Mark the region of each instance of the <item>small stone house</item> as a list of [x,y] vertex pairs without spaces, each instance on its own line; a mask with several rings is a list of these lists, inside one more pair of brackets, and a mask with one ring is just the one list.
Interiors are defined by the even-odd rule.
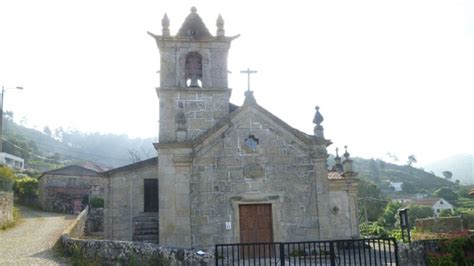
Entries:
[[453,205],[449,203],[449,202],[442,198],[425,198],[421,199],[417,199],[412,202],[416,204],[429,207],[433,209],[433,216],[435,217],[439,217],[441,212],[444,210],[450,210],[452,214],[453,212]]
[[250,89],[245,94],[245,100],[240,107],[229,102],[232,90],[228,86],[227,57],[232,41],[238,37],[225,36],[224,21],[220,15],[216,21],[217,31],[215,37],[211,34],[194,7],[176,34],[172,36],[169,28],[170,22],[166,14],[162,20],[162,35],[150,34],[156,42],[160,52],[160,87],[156,89],[159,100],[159,142],[154,144],[158,157],[105,172],[104,238],[118,240],[140,240],[157,241],[164,246],[191,248],[209,248],[218,243],[297,241],[358,237],[357,203],[357,174],[352,169],[352,161],[346,149],[343,159],[337,154],[335,168],[328,169],[327,159],[328,155],[327,148],[332,142],[324,137],[323,118],[317,107],[313,121],[315,125],[314,134],[307,134],[292,127],[258,104]]
[[39,178],[39,203],[41,208],[45,210],[56,212],[76,214],[83,210],[89,202],[89,197],[91,190],[95,190],[97,195],[99,196],[104,193],[104,179],[99,173],[106,168],[101,168],[93,167],[90,165],[81,166],[77,165],[72,165],[43,173]]

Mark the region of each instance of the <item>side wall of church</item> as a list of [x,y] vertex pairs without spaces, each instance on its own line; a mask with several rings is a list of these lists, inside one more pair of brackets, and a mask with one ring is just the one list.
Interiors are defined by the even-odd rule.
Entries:
[[[299,241],[319,239],[319,232],[316,188],[319,182],[315,178],[313,161],[303,143],[281,128],[277,123],[254,114],[249,111],[240,121],[233,121],[233,127],[229,129],[220,137],[216,140],[203,146],[194,159],[190,181],[191,199],[191,214],[192,242],[194,246],[211,246],[216,243],[234,243],[240,241],[239,228],[239,204],[272,204],[273,236],[273,241]],[[244,143],[251,134],[259,141],[255,149],[250,148]],[[226,228],[226,222],[232,226]]]
[[114,173],[107,177],[106,194],[104,210],[104,239],[123,240],[131,241],[133,237],[133,219],[144,212],[144,179],[154,179],[158,178],[157,168],[156,164],[151,164],[137,169],[127,170]]
[[330,203],[331,223],[333,226],[333,234],[336,239],[349,239],[360,236],[359,235],[357,213],[357,185],[347,180],[331,180],[330,185]]

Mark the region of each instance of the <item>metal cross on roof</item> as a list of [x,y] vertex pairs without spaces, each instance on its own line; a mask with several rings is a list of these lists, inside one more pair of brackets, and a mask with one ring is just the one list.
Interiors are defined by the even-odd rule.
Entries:
[[258,72],[255,70],[250,70],[250,68],[246,69],[248,70],[244,70],[240,71],[240,73],[244,73],[248,75],[248,91],[250,91],[250,74],[253,74]]

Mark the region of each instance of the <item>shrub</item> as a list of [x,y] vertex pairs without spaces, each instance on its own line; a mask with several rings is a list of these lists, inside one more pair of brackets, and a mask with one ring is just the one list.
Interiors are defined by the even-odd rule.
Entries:
[[360,234],[363,236],[369,236],[374,237],[372,236],[381,237],[387,237],[389,236],[387,231],[381,226],[377,223],[363,223],[359,225]]
[[104,199],[100,197],[93,197],[90,201],[91,207],[94,208],[103,208],[104,206]]
[[0,191],[11,191],[15,180],[15,176],[11,169],[5,166],[0,166]]
[[0,229],[4,230],[8,228],[13,227],[21,218],[21,212],[18,208],[14,207],[13,208],[13,220],[10,222],[3,225]]
[[444,239],[439,241],[440,249],[440,253],[431,253],[427,254],[428,265],[462,265],[460,266],[469,265],[473,265],[474,259],[467,254],[474,252],[474,239],[471,237],[458,237],[450,239]]
[[38,195],[38,187],[39,183],[37,179],[29,177],[23,177],[25,178],[18,179],[16,180],[14,188],[15,189],[15,193],[18,198],[18,200],[22,203],[29,205],[31,205],[35,203]]

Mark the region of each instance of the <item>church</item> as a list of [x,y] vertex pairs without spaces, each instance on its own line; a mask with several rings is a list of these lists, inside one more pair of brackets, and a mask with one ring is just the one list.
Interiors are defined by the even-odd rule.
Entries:
[[317,106],[314,117],[314,135],[307,134],[292,127],[259,105],[252,91],[245,92],[245,101],[239,106],[229,102],[232,90],[228,87],[227,58],[232,41],[239,36],[230,37],[225,35],[223,18],[219,15],[216,22],[217,30],[215,35],[211,34],[194,6],[175,36],[170,33],[170,21],[165,13],[163,18],[161,35],[149,33],[158,46],[161,61],[160,85],[156,90],[159,101],[159,142],[154,144],[158,157],[107,171],[103,175],[105,179],[104,237],[108,239],[158,242],[162,246],[189,248],[210,248],[220,243],[279,242],[358,238],[357,199],[357,180],[347,148],[341,159],[337,153],[334,168],[328,169],[328,147],[332,142],[325,138],[322,123],[324,119]]

